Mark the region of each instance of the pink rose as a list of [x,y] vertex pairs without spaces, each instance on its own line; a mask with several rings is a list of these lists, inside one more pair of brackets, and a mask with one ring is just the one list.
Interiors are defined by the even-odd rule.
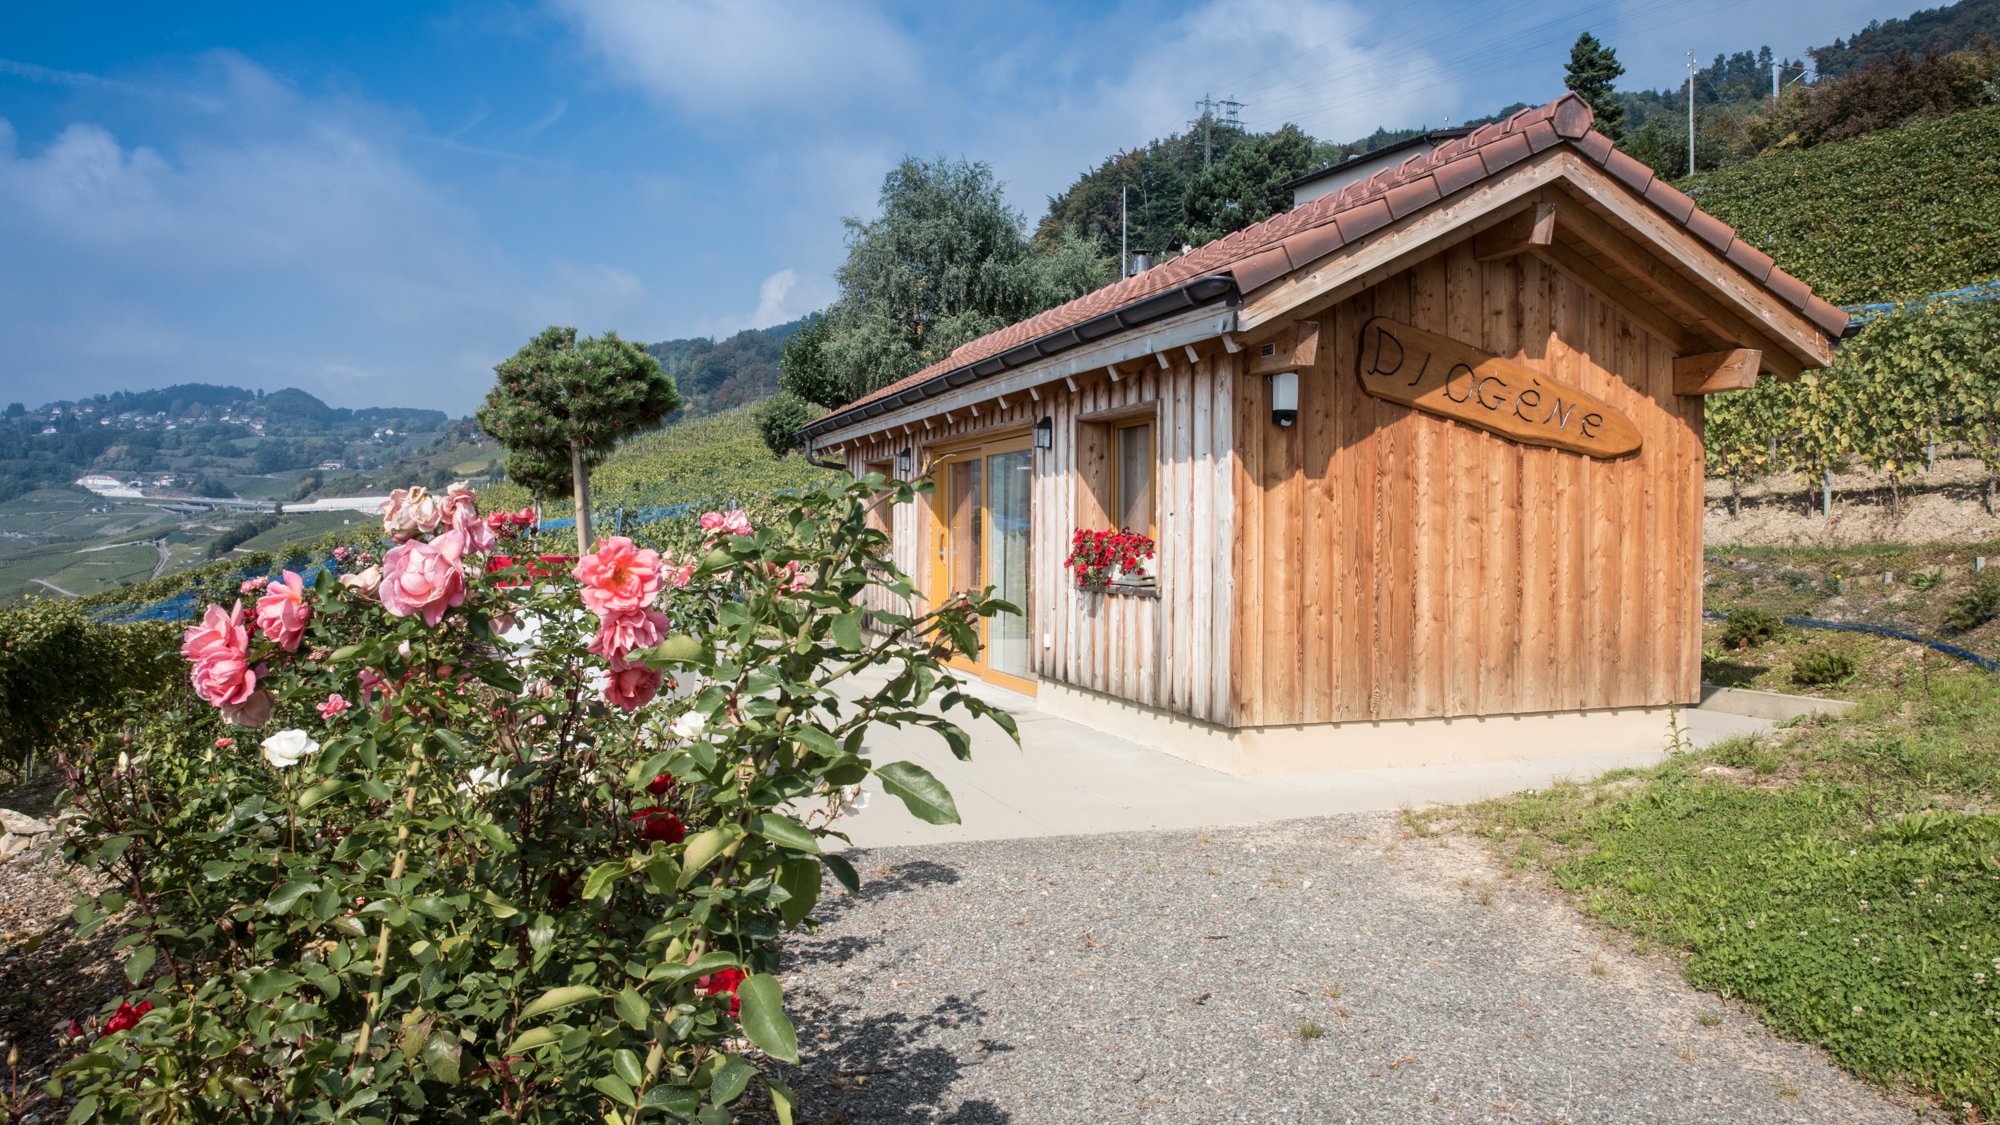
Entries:
[[191,662],[198,662],[206,656],[218,653],[232,653],[240,656],[248,652],[248,633],[244,623],[244,611],[240,600],[227,614],[217,605],[208,606],[202,622],[185,630],[181,653]]
[[464,480],[449,485],[442,504],[445,524],[451,529],[462,533],[465,537],[468,551],[480,553],[490,552],[496,543],[493,529],[478,513],[475,493]]
[[333,549],[332,554],[333,558],[337,561],[345,561],[349,554],[349,549],[344,546],[338,546]]
[[580,558],[572,573],[582,586],[581,597],[588,608],[602,618],[617,612],[641,609],[653,604],[664,585],[659,552],[638,548],[628,537],[612,536],[603,540],[596,552]]
[[380,505],[385,533],[400,539],[435,530],[442,520],[444,513],[438,499],[420,485],[411,488],[391,490],[390,498]]
[[395,616],[421,616],[428,626],[436,626],[448,608],[462,605],[467,597],[461,561],[466,542],[461,532],[450,531],[430,541],[409,540],[390,550],[382,565],[382,580],[378,592],[385,610]]
[[709,534],[709,538],[713,540],[730,535],[753,535],[753,528],[745,512],[740,509],[733,509],[726,513],[712,512],[703,514],[699,520],[700,527]]
[[615,657],[610,660],[610,673],[603,692],[606,702],[628,713],[635,711],[655,697],[662,683],[662,674],[638,663],[632,663]]
[[339,581],[342,586],[355,591],[361,596],[372,600],[378,596],[378,589],[382,579],[380,567],[371,565],[360,571],[340,576]]
[[219,710],[225,719],[235,725],[245,727],[260,727],[269,720],[273,711],[274,699],[268,691],[258,689],[253,692],[240,704],[219,706]]
[[331,693],[323,702],[317,705],[317,710],[324,720],[328,720],[348,710],[351,705],[338,693]]
[[239,585],[239,593],[246,595],[252,594],[262,590],[267,586],[270,580],[267,576],[257,576],[243,581]]
[[689,584],[697,567],[697,563],[691,562],[680,564],[673,564],[670,560],[663,570],[663,577],[666,584],[674,588],[683,588]]
[[591,653],[613,660],[621,659],[634,648],[649,648],[659,644],[670,622],[665,614],[653,609],[639,609],[612,613],[602,617],[599,629],[588,648]]
[[302,576],[288,570],[283,572],[279,582],[268,587],[268,591],[257,603],[255,615],[256,624],[262,634],[288,652],[297,651],[311,612],[304,599],[305,588]]

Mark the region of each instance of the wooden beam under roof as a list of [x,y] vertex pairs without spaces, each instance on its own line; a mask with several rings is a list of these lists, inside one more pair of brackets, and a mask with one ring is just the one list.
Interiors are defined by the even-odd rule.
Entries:
[[1473,247],[1476,256],[1481,262],[1499,260],[1552,244],[1558,210],[1552,202],[1540,201],[1525,208],[1475,237]]
[[1677,357],[1674,363],[1674,390],[1677,395],[1704,395],[1724,391],[1750,388],[1755,385],[1762,362],[1761,354],[1757,349],[1737,348],[1715,352]]

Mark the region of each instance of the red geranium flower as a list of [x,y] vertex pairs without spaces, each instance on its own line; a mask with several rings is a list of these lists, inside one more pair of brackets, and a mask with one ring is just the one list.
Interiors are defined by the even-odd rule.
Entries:
[[737,991],[746,975],[741,969],[724,969],[703,978],[698,984],[697,988],[700,993],[711,996],[729,994],[730,1016],[740,1018],[741,1001]]
[[115,1013],[106,1023],[99,1038],[134,1028],[143,1016],[152,1010],[153,1006],[150,1001],[144,1001],[135,1007],[128,1002],[121,1002]]
[[679,844],[685,837],[685,826],[671,810],[657,806],[650,806],[634,811],[629,818],[639,828],[643,839],[651,841],[655,840]]

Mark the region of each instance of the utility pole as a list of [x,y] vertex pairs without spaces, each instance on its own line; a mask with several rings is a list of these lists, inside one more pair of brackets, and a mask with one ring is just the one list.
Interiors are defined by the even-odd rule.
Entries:
[[1687,51],[1687,68],[1688,130],[1689,176],[1695,173],[1695,127],[1694,88],[1695,72],[1694,55],[1691,49]]
[[1772,104],[1774,111],[1777,106],[1780,98],[1781,84],[1781,74],[1782,64],[1778,56],[1774,54],[1772,61]]
[[1121,185],[1121,278],[1130,276],[1129,264],[1128,233],[1129,228],[1127,202],[1128,185]]

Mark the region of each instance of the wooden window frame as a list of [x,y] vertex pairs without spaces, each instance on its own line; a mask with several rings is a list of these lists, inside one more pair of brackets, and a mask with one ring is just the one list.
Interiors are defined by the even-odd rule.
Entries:
[[1147,483],[1147,524],[1144,530],[1147,536],[1157,541],[1158,533],[1158,491],[1159,487],[1158,426],[1155,414],[1149,414],[1110,422],[1110,483],[1108,493],[1111,509],[1122,514],[1121,443],[1124,432],[1141,427],[1147,427],[1147,461],[1149,468]]

